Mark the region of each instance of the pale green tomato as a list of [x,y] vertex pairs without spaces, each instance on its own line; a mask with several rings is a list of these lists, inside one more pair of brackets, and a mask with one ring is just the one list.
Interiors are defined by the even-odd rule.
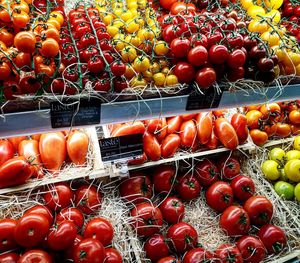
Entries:
[[272,160],[266,160],[262,165],[262,171],[266,178],[270,180],[275,180],[279,179],[280,175],[280,172],[278,168],[279,164],[276,161]]
[[285,151],[283,149],[279,148],[274,148],[270,151],[269,156],[270,159],[280,163],[283,163],[285,160]]
[[283,168],[281,169],[280,170],[280,178],[279,179],[283,181],[288,181],[288,179]]
[[274,188],[277,194],[287,200],[292,200],[294,197],[294,186],[291,184],[286,182],[280,181],[279,181],[275,184]]
[[300,150],[300,136],[296,136],[294,142],[293,141],[293,146],[295,150]]
[[300,160],[291,160],[287,162],[284,168],[285,172],[286,175],[288,179],[292,181],[297,183],[300,182]]
[[291,160],[300,159],[300,151],[296,150],[291,150],[286,153],[286,157],[287,161]]
[[294,190],[294,194],[298,202],[299,201],[300,203],[300,183],[298,183],[295,188]]

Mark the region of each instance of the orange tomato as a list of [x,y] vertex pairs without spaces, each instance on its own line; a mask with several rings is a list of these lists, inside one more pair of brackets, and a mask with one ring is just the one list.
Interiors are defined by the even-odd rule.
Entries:
[[27,139],[27,137],[25,136],[18,136],[20,137],[16,137],[8,138],[8,139],[13,145],[15,152],[18,152],[19,146],[19,145],[22,141]]
[[191,148],[195,145],[197,138],[197,129],[195,124],[193,120],[190,120],[183,122],[180,128],[180,132],[181,146],[185,148]]
[[219,141],[214,132],[215,131],[212,131],[211,136],[211,137],[208,143],[204,145],[207,147],[207,148],[212,150],[217,148],[219,144]]
[[167,133],[167,123],[166,118],[162,118],[161,120],[162,126],[162,128],[155,133],[156,137],[159,142],[163,142],[161,141],[166,137]]
[[220,118],[225,116],[225,114],[229,111],[227,110],[214,110],[216,111],[212,111],[213,115],[217,118]]
[[82,165],[86,163],[87,154],[88,152],[89,142],[89,138],[86,133],[85,133],[81,131],[75,131],[70,134],[69,135],[67,141],[67,152],[69,157],[74,164],[78,165]]
[[159,160],[161,157],[161,148],[158,141],[157,140],[154,135],[151,134],[147,132],[146,131],[143,137],[143,148],[146,155],[150,160],[155,161]]
[[291,127],[291,131],[293,135],[299,135],[300,133],[300,125],[299,124],[297,125],[292,125],[294,124],[290,125]]
[[133,123],[128,123],[124,124],[121,126],[117,128],[112,132],[112,136],[114,137],[127,135],[136,134],[144,134],[145,130],[145,125],[140,121],[136,121]]
[[231,124],[224,118],[218,118],[215,122],[214,130],[215,134],[220,141],[224,146],[224,147],[229,149],[232,150],[236,149],[239,144],[239,142],[238,137],[235,130]]
[[239,113],[235,113],[232,117],[231,120],[231,124],[235,130],[237,134],[239,140],[239,144],[243,144],[247,140],[249,132],[247,125],[247,119],[245,115]]
[[11,18],[9,13],[7,9],[5,8],[1,9],[0,10],[0,21],[6,23],[7,23],[11,22]]
[[259,105],[252,105],[244,107],[244,111],[247,113],[248,111],[255,110],[259,110],[261,106]]
[[269,104],[265,104],[260,107],[260,111],[263,115],[262,117],[264,120],[275,121],[280,114],[281,113],[281,109],[279,105],[276,103],[267,103]]
[[273,137],[271,136],[275,135],[277,128],[276,124],[272,124],[274,125],[268,125],[264,126],[264,131],[267,133],[268,137]]
[[211,134],[213,129],[213,126],[212,113],[203,113],[205,112],[197,114],[196,118],[197,128],[197,134],[200,144],[205,144],[209,142],[211,138]]
[[36,39],[33,33],[31,32],[26,31],[22,31],[17,34],[14,39],[14,44],[17,49],[22,52],[27,53],[31,53],[35,50],[36,40]]
[[186,115],[182,115],[181,117],[183,121],[187,121],[190,120],[195,119],[197,114],[184,114]]
[[264,145],[267,141],[268,140],[268,136],[267,133],[258,129],[254,129],[250,131],[250,135],[252,139],[252,140],[256,145],[260,146]]
[[290,125],[285,123],[277,123],[276,126],[276,135],[282,138],[288,137],[291,133],[292,132],[291,129]]
[[47,29],[43,31],[42,30],[42,34],[44,34],[47,38],[51,38],[55,40],[58,44],[60,40],[60,35],[59,31],[55,28],[49,28]]
[[180,116],[177,116],[173,117],[167,118],[167,134],[178,133],[180,131],[180,127],[182,123],[182,117]]
[[296,124],[300,124],[300,111],[298,110],[292,110],[289,114],[289,119],[291,123]]
[[0,31],[0,41],[2,41],[5,45],[9,47],[13,45],[14,41],[14,35],[9,31],[5,28],[2,28]]
[[40,50],[41,54],[45,57],[55,57],[59,52],[59,45],[57,41],[55,39],[51,38],[47,38],[44,42],[43,40]]
[[61,25],[59,21],[53,18],[50,18],[47,22],[46,24],[48,25],[52,25],[53,26],[58,30],[62,29],[61,28]]
[[174,156],[175,152],[177,151],[180,146],[181,140],[180,141],[180,136],[176,134],[170,134],[162,141],[161,150],[161,154],[163,158],[168,158]]
[[31,55],[27,53],[21,52],[19,52],[15,58],[14,61],[17,67],[20,68],[24,68],[22,67],[26,66],[30,67],[31,65]]
[[31,138],[34,140],[39,141],[41,136],[41,134],[33,134],[35,135],[31,135]]
[[60,169],[62,165],[66,158],[67,151],[66,142],[65,138],[62,132],[52,132],[50,133],[42,134],[40,138],[39,145],[39,150],[44,167],[51,171],[56,171]]
[[256,110],[252,110],[246,113],[247,122],[247,125],[249,129],[255,129],[259,127],[259,125],[261,118],[263,115],[260,111]]
[[26,12],[22,11],[13,11],[12,15],[13,21],[14,26],[21,28],[25,28],[28,22],[30,21],[30,17],[29,16]]

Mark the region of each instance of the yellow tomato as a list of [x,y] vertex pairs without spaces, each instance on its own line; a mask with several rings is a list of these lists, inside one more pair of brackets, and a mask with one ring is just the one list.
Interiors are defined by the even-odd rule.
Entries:
[[124,22],[120,19],[116,19],[112,22],[112,26],[114,26],[118,28],[122,28],[124,26]]
[[116,2],[112,3],[111,8],[113,9],[111,10],[122,9],[124,7],[122,2]]
[[153,75],[151,71],[148,70],[142,73],[146,81],[151,82],[152,80]]
[[109,26],[111,25],[107,26],[107,34],[108,32],[110,36],[113,37],[119,32],[119,28],[115,26]]
[[135,70],[135,71],[139,73],[147,71],[150,67],[150,60],[145,56],[139,56],[134,60],[133,67]]
[[137,10],[138,8],[138,4],[135,2],[131,2],[127,4],[128,9],[131,10]]
[[242,6],[245,10],[248,10],[252,5],[253,7],[253,1],[251,0],[240,0],[240,2]]
[[56,11],[54,11],[50,13],[49,17],[54,19],[58,21],[61,26],[62,26],[64,22],[64,18],[62,14]]
[[139,0],[137,1],[138,7],[138,8],[142,10],[146,9],[147,5],[147,1],[145,0]]
[[299,76],[300,76],[300,63],[296,68],[296,75]]
[[125,26],[125,30],[129,33],[133,33],[138,31],[140,27],[138,23],[136,23],[134,19],[131,19],[127,21]]
[[290,51],[289,50],[288,55],[293,63],[295,65],[293,66],[298,66],[300,63],[300,53],[297,53]]
[[122,13],[120,17],[121,17],[122,20],[126,22],[127,21],[132,18],[132,12],[130,10],[126,10],[128,11]]
[[270,22],[272,23],[276,23],[276,24],[280,22],[281,18],[280,12],[277,10],[274,9],[272,10],[265,15],[265,17],[269,18]]
[[141,42],[140,38],[133,34],[134,35],[127,35],[125,39],[125,42],[128,43],[129,43],[135,46],[135,47],[139,47],[141,43]]
[[165,82],[166,78],[164,74],[162,73],[157,73],[153,75],[153,78],[155,85],[159,86],[163,86]]
[[265,6],[272,9],[276,9],[276,10],[280,8],[282,6],[283,2],[283,0],[264,0]]
[[278,32],[278,33],[281,37],[284,36],[285,32],[286,34],[286,28],[281,26],[276,26],[276,25],[274,26],[269,28],[269,31],[273,31],[274,30]]
[[115,48],[117,51],[121,51],[125,46],[125,35],[123,34],[117,33],[113,38],[113,44]]
[[170,74],[172,75],[168,75],[166,78],[166,85],[168,86],[172,86],[178,84],[178,79],[176,75]]
[[150,67],[150,71],[154,74],[159,72],[160,68],[159,64],[156,62],[154,62]]
[[139,75],[135,77],[131,80],[130,85],[133,87],[145,87],[147,85],[147,81],[145,79],[142,75]]
[[169,67],[163,67],[161,71],[161,73],[166,74],[164,75],[168,75],[171,74],[170,69]]
[[279,43],[280,38],[278,33],[275,31],[266,31],[268,32],[264,32],[261,36],[261,39],[267,42],[268,42],[271,47],[274,46],[278,45]]
[[135,18],[135,22],[139,24],[140,28],[142,28],[145,24],[145,22],[143,18],[139,16]]
[[248,15],[253,18],[258,18],[264,16],[265,16],[265,9],[263,7],[255,5],[252,5],[247,11]]
[[267,31],[269,26],[267,23],[268,22],[261,21],[255,20],[257,19],[252,19],[254,20],[251,20],[248,26],[248,30],[251,32],[256,33],[262,33]]
[[125,62],[132,62],[137,56],[137,54],[136,49],[130,46],[127,46],[123,48],[121,52],[122,60]]
[[132,79],[136,74],[133,68],[129,63],[128,65],[127,63],[126,68],[125,74],[124,74],[127,79]]
[[159,41],[155,43],[154,50],[155,54],[159,56],[162,56],[167,54],[169,50],[168,45],[165,41]]
[[278,65],[274,66],[275,77],[276,76],[277,78],[280,74],[280,69]]
[[112,23],[114,19],[114,16],[112,14],[108,14],[103,17],[103,22],[106,24],[104,25],[108,25]]
[[287,54],[285,49],[283,48],[278,47],[280,46],[273,46],[272,48],[276,55],[277,55],[278,59],[280,62],[283,61],[284,58]]

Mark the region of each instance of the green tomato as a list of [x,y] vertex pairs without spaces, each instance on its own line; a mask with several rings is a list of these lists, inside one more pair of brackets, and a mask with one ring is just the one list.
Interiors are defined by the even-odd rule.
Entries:
[[300,150],[300,136],[296,136],[293,143],[294,149],[299,150]]
[[284,162],[285,160],[285,151],[283,149],[279,148],[274,148],[270,151],[269,155],[270,159],[280,163],[280,162]]
[[298,202],[299,201],[300,203],[300,183],[298,183],[294,189],[294,194]]
[[279,164],[276,161],[272,160],[266,160],[262,165],[262,171],[266,178],[270,180],[275,180],[279,179],[280,175],[280,172],[278,168]]
[[288,181],[288,179],[285,173],[284,169],[279,169],[280,173],[280,178],[279,179],[283,181]]
[[290,180],[297,183],[300,182],[300,160],[289,160],[284,167],[284,170],[287,177]]
[[300,151],[296,150],[291,150],[286,153],[286,157],[287,161],[291,160],[300,159]]
[[279,181],[275,184],[274,188],[277,194],[287,200],[292,200],[294,197],[294,186],[291,184],[286,182],[280,181]]

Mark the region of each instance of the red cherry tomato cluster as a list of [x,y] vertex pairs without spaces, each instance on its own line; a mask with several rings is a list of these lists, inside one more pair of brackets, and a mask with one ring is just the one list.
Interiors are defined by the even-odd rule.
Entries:
[[[111,247],[114,231],[110,221],[102,217],[94,217],[93,219],[87,220],[88,215],[100,209],[102,197],[95,186],[84,184],[73,191],[67,183],[58,183],[51,188],[43,195],[44,205],[36,205],[27,210],[20,218],[16,219],[7,218],[0,220],[0,234],[1,240],[7,240],[0,245],[0,261],[14,263],[42,262],[49,263],[60,261],[87,262],[101,263],[106,262],[122,263],[122,256],[117,250]],[[26,248],[26,252],[4,253],[12,250],[18,251],[22,248]]]
[[300,120],[299,101],[290,101],[288,102],[272,103],[268,103],[264,105],[256,105],[245,107],[245,115],[247,119],[247,125],[250,131],[250,135],[252,139],[255,144],[261,146],[266,143],[269,138],[283,138],[287,137],[291,135],[298,135],[300,132]]
[[163,31],[162,35],[164,40],[170,44],[170,54],[175,64],[174,73],[178,78],[181,83],[189,83],[195,80],[200,88],[206,89],[210,87],[217,81],[226,79],[233,81],[244,78],[260,80],[268,83],[273,81],[275,77],[274,67],[279,62],[276,56],[270,57],[266,48],[260,41],[255,34],[250,33],[246,30],[246,23],[238,16],[237,12],[225,9],[217,9],[212,12],[204,10],[197,9],[194,4],[187,4],[180,2],[161,1],[161,5],[165,8],[170,10],[170,13],[162,16],[158,19]]
[[[24,184],[29,178],[43,178],[45,170],[51,173],[61,170],[62,165],[69,159],[73,163],[77,165],[85,165],[89,144],[89,138],[87,134],[82,131],[75,130],[69,133],[56,132],[34,135],[29,138],[25,136],[10,138],[6,140],[0,140],[0,188],[9,187]],[[54,144],[57,147],[53,147]]]
[[300,21],[300,4],[296,2],[291,2],[293,1],[285,0],[282,7],[282,15],[285,19],[282,24],[287,27],[286,28],[288,33],[297,38],[298,42],[300,42],[300,25],[299,27]]
[[129,164],[137,164],[145,162],[148,159],[154,161],[164,158],[168,158],[173,157],[176,152],[180,149],[195,151],[202,149],[215,149],[221,145],[229,149],[234,149],[240,144],[244,144],[248,137],[247,119],[241,114],[237,113],[232,116],[230,122],[224,117],[225,111],[221,110],[208,113],[190,114],[166,118],[148,120],[143,122],[141,121],[136,121],[133,123],[118,124],[109,126],[112,137],[121,136],[140,133],[144,134],[143,140],[144,148],[144,156],[140,159],[132,161]]
[[[205,159],[196,164],[194,173],[177,174],[175,167],[168,165],[159,166],[154,170],[134,172],[130,178],[124,179],[119,186],[120,195],[130,204],[134,203],[134,208],[130,211],[132,225],[139,236],[145,239],[144,248],[147,257],[153,262],[179,262],[192,263],[196,259],[200,262],[204,260],[221,260],[225,262],[234,256],[237,263],[246,260],[253,262],[261,262],[269,254],[279,253],[286,245],[287,239],[283,230],[269,223],[273,215],[273,204],[265,197],[255,195],[255,186],[253,180],[246,175],[242,174],[239,162],[237,158],[224,156],[213,160]],[[185,214],[186,201],[194,200],[199,197],[203,188],[207,189],[205,193],[207,205],[221,214],[220,226],[229,237],[239,237],[234,244],[221,244],[214,253],[202,247],[198,248],[198,234],[195,227],[183,221],[190,215]],[[248,234],[252,224],[261,229],[256,231],[256,236]],[[161,231],[165,228],[164,223],[169,226],[164,236]],[[162,201],[157,200],[156,196],[160,196]]]

